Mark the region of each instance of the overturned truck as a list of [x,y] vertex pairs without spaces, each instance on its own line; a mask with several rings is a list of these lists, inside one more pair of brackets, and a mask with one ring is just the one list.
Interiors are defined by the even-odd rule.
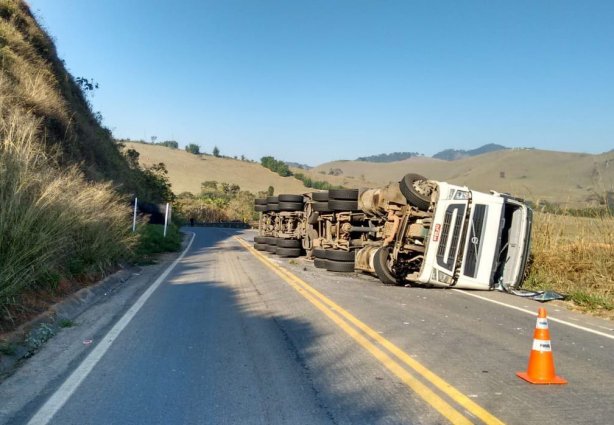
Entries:
[[499,288],[507,290],[521,286],[529,257],[532,211],[523,201],[510,195],[493,191],[489,193],[478,192],[462,186],[431,180],[417,174],[406,174],[400,182],[374,189],[332,189],[328,191],[256,199],[255,209],[260,212],[259,233],[255,238],[255,248],[285,257],[295,257],[305,254],[318,267],[337,272],[363,272],[375,275],[386,285],[422,285],[484,290]]

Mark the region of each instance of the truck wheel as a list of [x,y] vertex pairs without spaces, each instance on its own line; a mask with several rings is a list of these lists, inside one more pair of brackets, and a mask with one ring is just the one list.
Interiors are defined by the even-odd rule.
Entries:
[[267,202],[267,204],[276,203],[280,202],[279,201],[277,196],[270,196],[266,198]]
[[317,268],[326,268],[328,261],[328,260],[316,257],[314,260],[314,266]]
[[327,250],[326,250],[322,248],[316,248],[313,250],[313,254],[315,258],[326,259]]
[[255,205],[266,205],[267,203],[267,199],[265,198],[256,198],[254,202],[255,202]]
[[268,239],[267,237],[259,236],[255,236],[254,238],[254,242],[257,243],[262,244],[266,244],[268,243]]
[[299,248],[285,248],[277,246],[275,252],[278,255],[282,257],[299,257],[301,254],[301,249]]
[[322,212],[326,212],[330,211],[328,202],[323,202],[317,201],[319,202],[314,202],[312,203],[312,207],[313,211]]
[[259,251],[266,251],[269,245],[261,243],[255,243],[254,246],[255,249]]
[[254,208],[256,212],[263,212],[267,211],[267,205],[263,205],[257,204],[259,205],[255,205]]
[[330,189],[328,195],[329,199],[357,201],[358,199],[358,189]]
[[320,192],[312,192],[312,199],[315,201],[321,202],[325,202],[328,201],[329,197],[329,192],[327,191],[324,191]]
[[273,237],[263,237],[261,244],[262,243],[263,243],[275,246],[277,241],[277,238]]
[[409,173],[405,175],[399,183],[400,190],[408,202],[412,205],[423,211],[428,211],[430,204],[430,197],[425,194],[421,193],[414,187],[414,182],[422,180],[427,180],[426,177],[416,174]]
[[289,194],[281,194],[279,195],[278,196],[278,201],[281,202],[294,202],[303,203],[303,196],[299,195]]
[[279,211],[279,204],[277,203],[269,203],[268,202],[266,211]]
[[389,248],[383,247],[377,250],[374,256],[373,263],[374,268],[376,274],[380,280],[384,285],[398,285],[399,283],[396,277],[392,273],[390,269],[388,264],[389,252]]
[[339,272],[353,272],[354,270],[354,262],[340,261],[327,260],[326,268],[328,271]]
[[305,208],[304,207],[302,202],[280,202],[277,204],[280,211],[301,211]]
[[329,260],[344,262],[355,262],[355,251],[332,250],[325,250],[325,257]]
[[336,211],[353,211],[358,210],[358,201],[342,200],[328,200],[328,206],[331,210]]
[[276,247],[287,248],[300,248],[301,246],[301,240],[295,239],[279,239],[278,238]]
[[266,251],[273,253],[275,253],[276,249],[277,249],[276,245],[267,244],[265,248]]

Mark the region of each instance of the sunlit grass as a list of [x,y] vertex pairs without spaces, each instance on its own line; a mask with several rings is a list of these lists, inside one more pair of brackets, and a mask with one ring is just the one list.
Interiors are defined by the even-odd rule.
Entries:
[[606,316],[614,316],[614,217],[608,216],[601,218],[589,218],[537,213],[535,218],[532,243],[533,261],[525,287],[535,289],[552,289],[567,294],[576,306],[584,310],[590,310]]

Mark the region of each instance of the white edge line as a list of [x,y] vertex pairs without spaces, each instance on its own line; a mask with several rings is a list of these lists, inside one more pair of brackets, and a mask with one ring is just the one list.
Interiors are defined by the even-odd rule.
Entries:
[[[548,320],[591,333],[608,338],[614,340],[614,335],[602,332],[597,330],[582,326],[553,317],[548,314]],[[515,306],[474,294],[470,292],[464,291],[457,289],[453,289],[451,290],[468,296],[477,298],[513,309],[535,316],[537,316],[537,313],[520,307]]]
[[123,330],[129,323],[148,299],[166,278],[174,268],[184,257],[190,248],[195,237],[195,233],[192,233],[192,238],[183,252],[156,280],[139,298],[133,305],[101,340],[90,353],[46,402],[29,421],[27,425],[45,425],[50,422],[54,415],[58,412],[100,360],[116,339]]

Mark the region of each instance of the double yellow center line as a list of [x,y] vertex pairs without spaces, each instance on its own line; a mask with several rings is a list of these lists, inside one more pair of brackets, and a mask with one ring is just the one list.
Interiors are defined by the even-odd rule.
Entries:
[[405,368],[408,367],[419,376],[472,415],[486,424],[503,424],[503,422],[424,366],[350,313],[292,273],[276,264],[261,253],[252,248],[246,241],[238,237],[234,238],[259,260],[310,302],[381,363],[385,367],[412,390],[452,423],[457,424],[471,424],[472,422],[462,413]]

